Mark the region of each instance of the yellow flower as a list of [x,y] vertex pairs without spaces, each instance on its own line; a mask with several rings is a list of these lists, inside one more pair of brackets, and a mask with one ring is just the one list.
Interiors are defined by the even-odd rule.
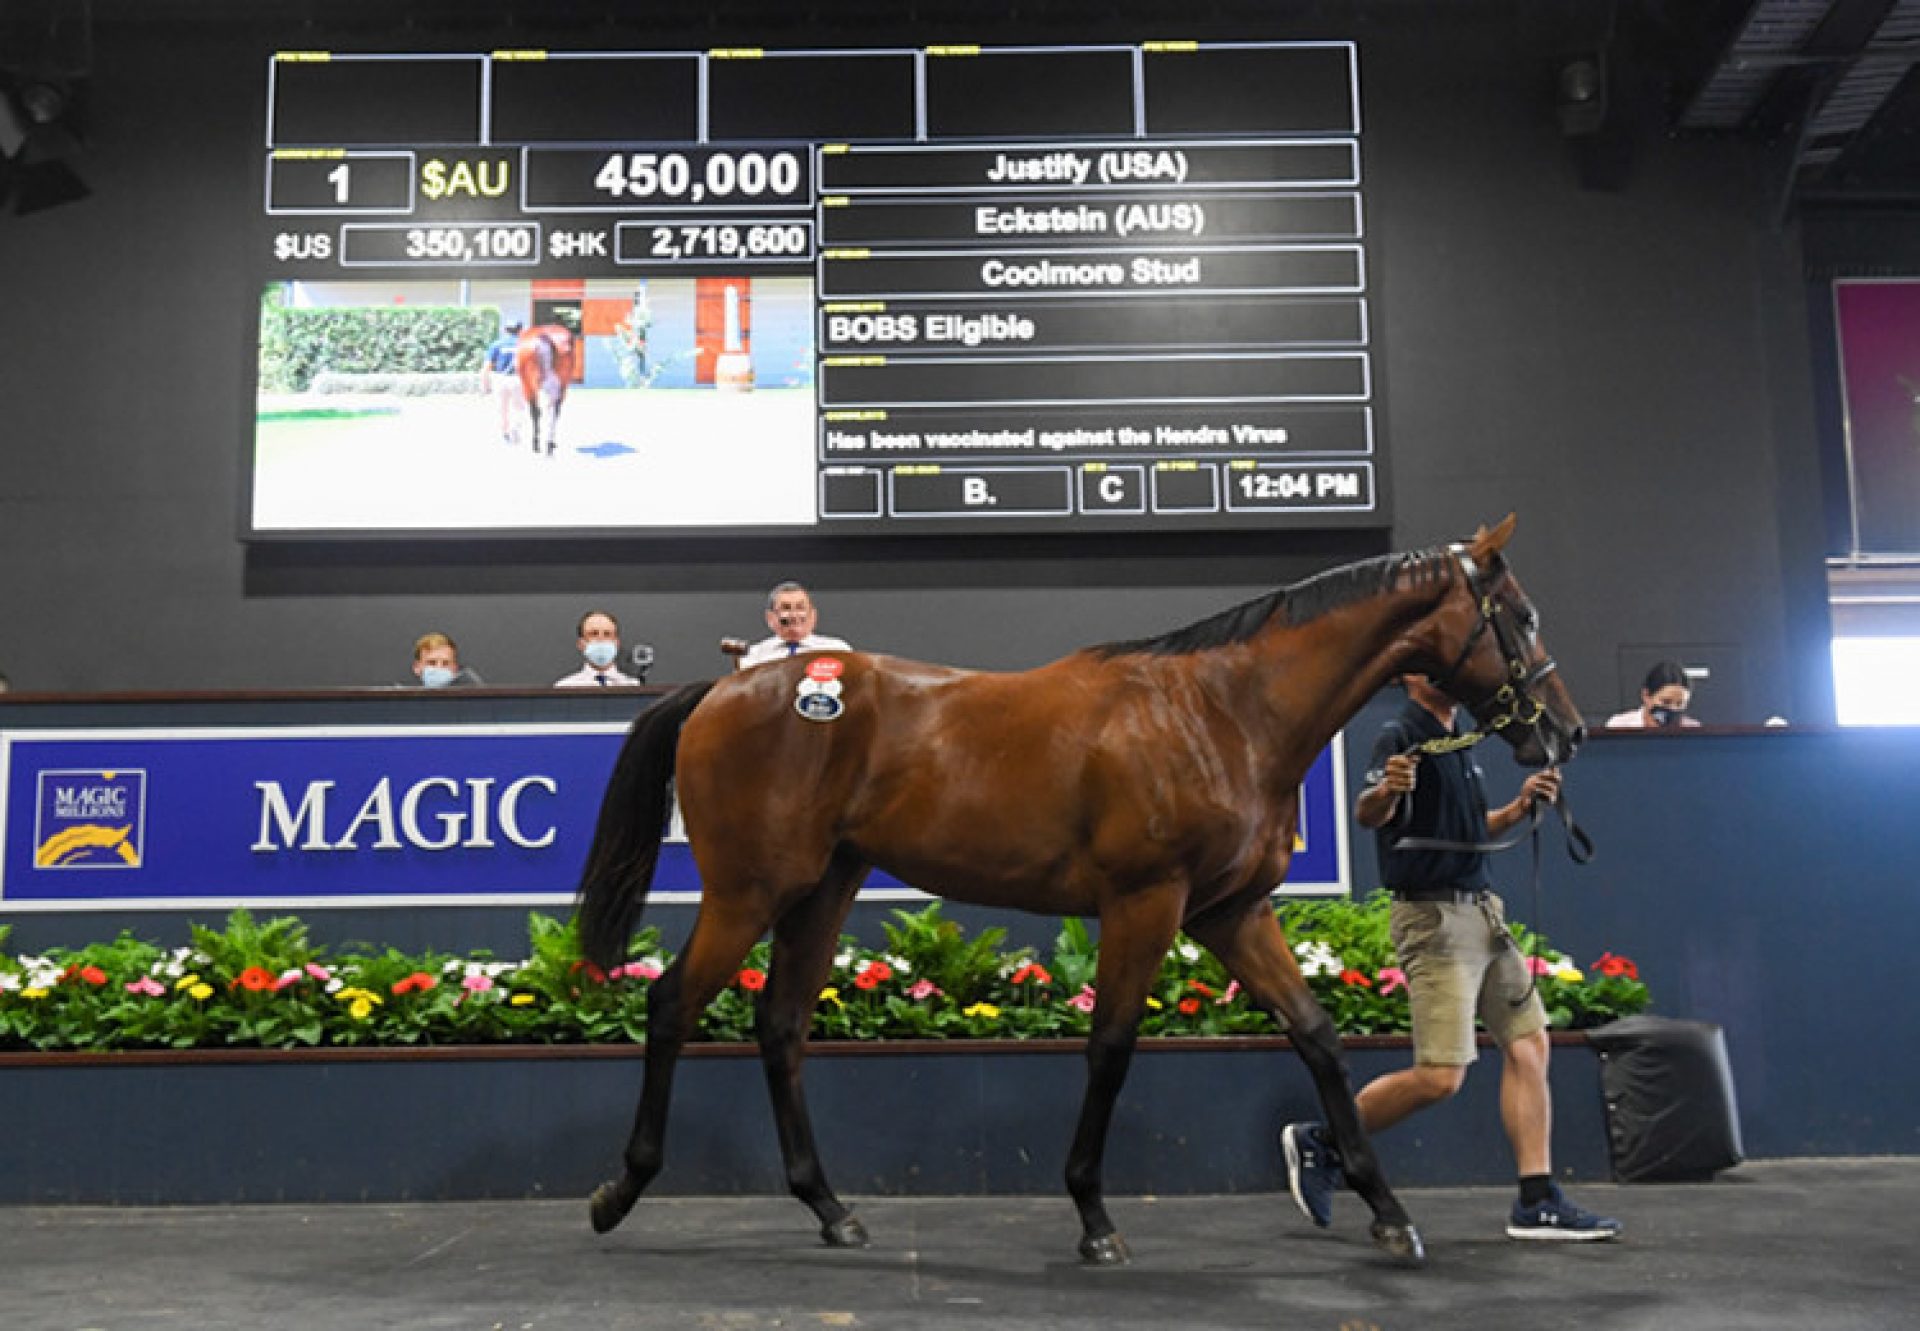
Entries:
[[212,996],[215,992],[212,986],[200,981],[187,990],[189,996],[198,1001],[204,1001]]
[[839,990],[835,987],[830,986],[823,988],[820,992],[818,1002],[830,1002],[839,1007],[845,1007],[839,996]]
[[968,1017],[977,1017],[987,1019],[994,1019],[1001,1015],[1001,1009],[989,1003],[979,1002],[965,1009],[962,1014]]
[[1157,1010],[1163,1009],[1164,1005],[1161,1001],[1152,996],[1148,996],[1145,1001],[1147,1006],[1152,1009]]
[[197,973],[190,973],[181,978],[175,985],[175,991],[188,990],[202,982]]
[[535,994],[527,993],[514,993],[509,1001],[512,1006],[525,1006],[533,1004],[536,1000]]
[[1567,966],[1553,972],[1554,978],[1569,983],[1577,983],[1583,980],[1583,973],[1575,967]]
[[349,1004],[349,1013],[355,1020],[364,1020],[371,1014],[374,1007],[383,1003],[381,996],[364,988],[356,987],[345,987],[338,991],[335,996],[339,1001]]
[[21,994],[24,999],[33,1000],[45,999],[49,992],[46,988],[30,988],[22,989]]

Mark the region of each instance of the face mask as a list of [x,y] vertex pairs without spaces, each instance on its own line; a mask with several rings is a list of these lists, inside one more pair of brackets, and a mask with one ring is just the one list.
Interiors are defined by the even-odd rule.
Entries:
[[613,663],[618,651],[617,644],[603,640],[596,640],[588,643],[582,652],[585,658],[595,669],[604,669]]
[[1686,710],[1654,705],[1650,710],[1653,726],[1665,728],[1678,727],[1682,725]]
[[422,684],[428,688],[443,688],[450,685],[454,677],[454,672],[448,668],[437,666],[428,666],[423,669],[420,676]]

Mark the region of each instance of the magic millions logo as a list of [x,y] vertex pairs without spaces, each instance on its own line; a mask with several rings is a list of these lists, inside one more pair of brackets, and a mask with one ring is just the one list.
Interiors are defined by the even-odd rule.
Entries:
[[139,868],[143,862],[146,774],[144,770],[108,771],[42,771],[39,775],[34,861],[35,869]]

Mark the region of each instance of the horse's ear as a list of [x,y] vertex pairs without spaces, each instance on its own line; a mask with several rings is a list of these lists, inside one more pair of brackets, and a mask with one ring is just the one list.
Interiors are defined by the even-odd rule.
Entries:
[[1511,538],[1517,519],[1516,514],[1510,512],[1505,519],[1490,531],[1482,525],[1470,544],[1470,552],[1477,562],[1487,562],[1500,552]]

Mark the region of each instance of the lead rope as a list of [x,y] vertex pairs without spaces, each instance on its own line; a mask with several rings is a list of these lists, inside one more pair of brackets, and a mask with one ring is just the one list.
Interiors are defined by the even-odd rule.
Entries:
[[[1527,839],[1531,847],[1530,900],[1531,916],[1537,923],[1542,917],[1542,854],[1540,828],[1544,815],[1537,800],[1531,803],[1526,831],[1499,842],[1466,842],[1424,837],[1402,837],[1393,842],[1392,849],[1424,849],[1493,854],[1505,851]],[[1499,718],[1486,728],[1455,736],[1438,737],[1414,744],[1400,751],[1404,754],[1437,755],[1471,748],[1512,722],[1511,716]],[[1566,838],[1569,859],[1578,866],[1591,862],[1595,848],[1591,837],[1575,822],[1564,792],[1550,804],[1560,818]],[[1537,989],[1536,956],[1531,942],[1541,936],[1537,928],[1531,931],[1529,946],[1522,955],[1529,982],[1527,990],[1509,1005],[1516,1008],[1525,1004]],[[1504,927],[1497,931],[1507,946],[1516,946],[1509,929]],[[1410,801],[1403,801],[1395,820],[1403,820],[1410,812]]]

